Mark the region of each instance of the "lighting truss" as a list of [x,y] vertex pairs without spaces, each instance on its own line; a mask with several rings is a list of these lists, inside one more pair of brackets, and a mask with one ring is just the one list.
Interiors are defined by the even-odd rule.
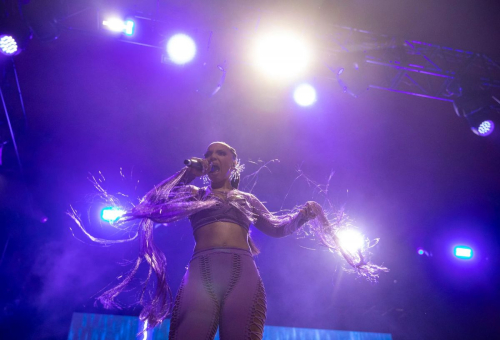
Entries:
[[367,64],[366,71],[369,87],[444,101],[453,102],[452,94],[449,90],[450,85],[458,78],[466,75],[480,79],[478,83],[482,88],[500,92],[500,63],[483,54],[445,47],[415,40],[403,39],[386,35],[376,34],[366,31],[345,27],[333,27],[330,34],[323,35],[321,40],[328,44],[326,50],[334,56],[355,52],[362,53]]

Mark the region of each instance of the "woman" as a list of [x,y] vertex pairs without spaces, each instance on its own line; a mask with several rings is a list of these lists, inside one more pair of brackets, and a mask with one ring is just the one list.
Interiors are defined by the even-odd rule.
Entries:
[[246,208],[254,217],[254,226],[266,234],[276,237],[284,236],[292,232],[314,216],[308,204],[300,211],[291,215],[287,221],[277,226],[269,222],[270,212],[252,195],[238,190],[237,157],[236,151],[226,143],[216,142],[209,145],[204,159],[196,159],[203,164],[203,171],[191,167],[183,179],[184,184],[197,177],[207,174],[211,183],[210,187],[202,189],[191,186],[194,196],[202,200],[214,198],[220,202],[215,207],[203,210],[190,216],[196,244],[193,256],[176,298],[171,321],[170,339],[213,339],[219,325],[221,339],[262,339],[266,311],[265,293],[259,274],[252,257],[257,251],[249,237],[249,226],[251,222],[247,213],[241,211],[233,202]]
[[[340,252],[359,274],[371,278],[384,268],[365,262],[361,253],[348,254],[339,247],[336,232],[343,222],[343,217],[332,223],[327,219],[320,205],[315,202],[307,202],[304,206],[289,213],[271,214],[254,195],[238,190],[241,168],[235,149],[222,142],[214,142],[208,146],[204,159],[195,158],[202,166],[202,170],[192,167],[186,167],[147,193],[140,203],[114,223],[119,226],[131,220],[141,219],[138,232],[140,239],[140,254],[134,267],[119,285],[107,291],[98,298],[106,308],[118,307],[114,299],[131,281],[144,259],[149,263],[150,269],[140,301],[144,307],[139,318],[148,322],[148,328],[154,327],[163,321],[172,310],[170,339],[213,339],[219,326],[221,340],[262,339],[266,314],[266,304],[264,288],[252,256],[258,253],[249,235],[250,223],[266,234],[275,237],[281,237],[291,234],[309,221],[310,229],[323,245]],[[166,258],[153,242],[154,223],[169,223],[186,217],[190,219],[196,244],[188,269],[182,281],[172,309],[171,295],[165,275]],[[142,299],[153,270],[157,280],[155,294],[149,302]],[[208,187],[198,188],[188,184],[195,178],[206,174],[211,183]],[[94,238],[87,233],[75,211],[69,214],[92,240],[102,243],[111,242]],[[117,204],[117,199],[109,195],[101,188],[101,196],[111,203]],[[113,241],[114,243],[133,240],[135,236],[126,240]]]

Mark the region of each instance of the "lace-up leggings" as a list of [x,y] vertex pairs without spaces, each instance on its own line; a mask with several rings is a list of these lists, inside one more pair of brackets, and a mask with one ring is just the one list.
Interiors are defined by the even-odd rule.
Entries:
[[219,325],[220,340],[247,340],[262,339],[266,312],[266,300],[264,288],[257,269],[250,252],[246,250],[234,248],[216,248],[198,252],[193,255],[176,297],[171,322],[169,340],[209,340],[214,338]]

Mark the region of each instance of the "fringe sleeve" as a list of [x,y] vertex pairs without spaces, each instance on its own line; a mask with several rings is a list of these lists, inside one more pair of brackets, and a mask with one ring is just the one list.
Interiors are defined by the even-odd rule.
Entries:
[[313,202],[308,202],[307,207],[308,215],[312,216],[311,220],[307,222],[307,229],[304,231],[319,240],[320,244],[326,247],[331,251],[337,253],[344,258],[351,268],[346,271],[354,272],[372,282],[376,282],[379,276],[380,272],[388,272],[389,268],[382,266],[369,262],[370,255],[369,250],[378,243],[378,238],[372,244],[367,238],[363,247],[354,252],[349,251],[343,247],[341,241],[338,236],[338,232],[344,229],[353,229],[350,220],[342,211],[337,212],[333,217],[329,219],[320,204]]
[[297,230],[308,221],[307,217],[302,210],[293,211],[289,213],[272,214],[253,194],[249,194],[249,202],[252,207],[253,217],[253,223],[255,227],[267,235],[278,238],[280,237],[284,237],[291,234]]
[[[140,316],[141,321],[147,320],[148,329],[153,328],[162,322],[170,313],[173,303],[172,294],[166,278],[166,259],[164,254],[155,244],[153,238],[154,223],[171,223],[217,203],[212,200],[202,201],[198,198],[198,188],[187,184],[193,179],[190,175],[188,168],[184,168],[158,185],[146,194],[140,203],[120,218],[115,224],[123,223],[134,220],[140,220],[138,233],[140,242],[140,253],[133,268],[118,285],[104,292],[98,299],[105,308],[121,308],[114,300],[127,286],[132,280],[137,272],[140,265],[145,260],[150,266],[147,278],[143,284],[142,292],[139,303],[143,306]],[[145,301],[144,296],[153,271],[156,277],[156,288],[153,296]]]

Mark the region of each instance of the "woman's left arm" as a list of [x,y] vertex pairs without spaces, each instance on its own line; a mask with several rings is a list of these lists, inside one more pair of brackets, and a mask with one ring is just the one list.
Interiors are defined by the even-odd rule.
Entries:
[[316,202],[309,201],[297,211],[286,214],[272,214],[254,195],[249,194],[250,202],[254,216],[254,226],[261,231],[266,234],[273,237],[283,237],[291,234],[297,230],[307,222],[315,217],[312,207]]

